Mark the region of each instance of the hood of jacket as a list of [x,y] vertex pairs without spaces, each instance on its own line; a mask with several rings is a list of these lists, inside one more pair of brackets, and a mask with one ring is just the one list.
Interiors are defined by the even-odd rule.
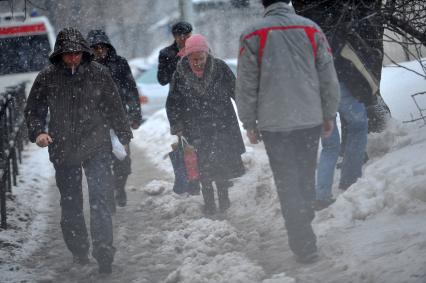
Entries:
[[63,53],[76,52],[83,52],[83,62],[90,62],[93,58],[93,54],[88,44],[84,38],[78,30],[74,28],[65,28],[59,32],[58,36],[57,36],[55,44],[53,53],[49,57],[50,62],[54,64],[61,62],[61,56]]
[[295,11],[293,7],[283,2],[277,2],[267,7],[264,12],[264,17],[270,16],[281,15],[281,16],[284,15],[291,13],[291,14],[295,14]]
[[87,40],[89,43],[90,47],[92,47],[96,45],[101,44],[107,45],[110,49],[112,51],[115,53],[115,49],[112,45],[110,40],[106,33],[102,30],[98,29],[98,30],[90,30],[87,36]]

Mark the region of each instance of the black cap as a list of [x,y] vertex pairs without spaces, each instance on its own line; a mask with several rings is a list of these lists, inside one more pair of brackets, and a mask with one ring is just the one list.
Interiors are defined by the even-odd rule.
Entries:
[[172,26],[172,34],[175,35],[185,35],[191,33],[193,29],[191,24],[187,22],[183,21],[177,23]]

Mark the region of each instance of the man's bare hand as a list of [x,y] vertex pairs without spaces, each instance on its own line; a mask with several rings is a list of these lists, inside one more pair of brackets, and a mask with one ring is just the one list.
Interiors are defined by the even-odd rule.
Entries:
[[132,122],[134,123],[131,123],[131,127],[133,130],[137,130],[140,126],[140,124],[136,122]]
[[125,150],[128,156],[130,153],[130,151],[129,144],[125,144],[127,145],[123,145]]
[[323,122],[323,129],[321,135],[322,138],[326,138],[330,137],[331,134],[334,128],[334,119],[330,120],[328,120]]
[[251,144],[258,144],[261,139],[260,136],[259,131],[256,129],[248,129],[246,132],[247,137],[248,137]]
[[47,134],[45,133],[41,133],[43,134],[38,135],[36,139],[36,144],[40,147],[45,147],[53,143],[53,141],[51,137]]

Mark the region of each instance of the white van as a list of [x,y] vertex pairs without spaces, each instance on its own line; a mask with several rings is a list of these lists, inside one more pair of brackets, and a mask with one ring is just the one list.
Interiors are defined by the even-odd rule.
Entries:
[[36,17],[27,17],[23,14],[7,14],[0,14],[0,94],[7,87],[17,85],[24,82],[27,83],[27,89],[31,86],[34,79],[38,72],[48,65],[48,56],[52,51],[54,46],[55,36],[54,31],[48,19],[44,16]]

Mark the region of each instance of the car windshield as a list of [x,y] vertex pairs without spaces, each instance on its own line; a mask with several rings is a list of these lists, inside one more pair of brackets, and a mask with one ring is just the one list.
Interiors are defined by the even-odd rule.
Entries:
[[41,34],[43,35],[22,36],[14,37],[0,38],[0,46],[1,50],[0,55],[0,75],[14,74],[19,73],[36,72],[42,70],[48,63],[48,57],[51,50],[47,34]]

